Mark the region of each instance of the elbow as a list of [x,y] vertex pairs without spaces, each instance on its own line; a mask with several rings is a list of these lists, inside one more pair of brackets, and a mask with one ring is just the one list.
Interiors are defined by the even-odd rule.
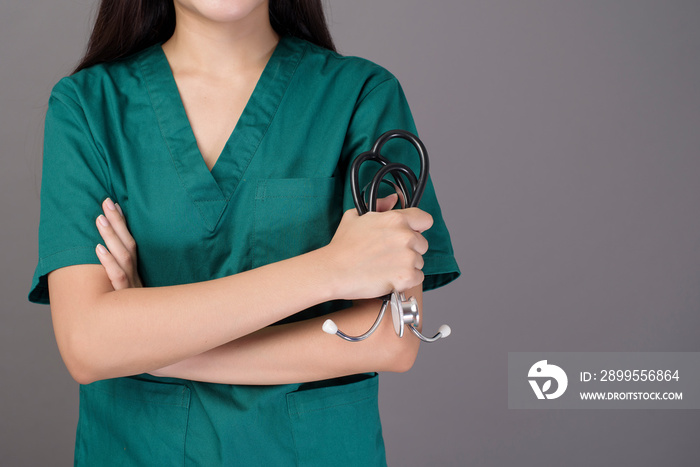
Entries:
[[90,367],[81,362],[77,358],[71,357],[67,357],[66,355],[62,354],[63,361],[67,369],[73,380],[82,385],[86,385],[96,381],[99,379],[94,371],[92,371]]
[[58,349],[65,366],[72,378],[81,385],[89,384],[101,379],[105,379],[106,362],[103,358],[105,354],[99,339],[91,336],[92,332],[84,323],[66,319],[70,314],[66,309],[52,306],[52,313],[54,333]]
[[403,373],[408,372],[412,368],[415,361],[415,355],[413,358],[403,357],[394,363],[390,371],[397,373]]
[[98,380],[90,371],[80,368],[69,366],[66,362],[66,365],[71,376],[78,384],[82,385],[86,385],[94,382]]
[[59,345],[59,349],[64,363],[71,377],[79,384],[84,385],[97,381],[99,378],[95,370],[86,357],[86,353],[75,348],[74,345]]
[[404,373],[409,371],[413,366],[416,360],[417,356],[417,345],[414,351],[411,347],[411,349],[402,353],[396,360],[394,364],[394,372],[399,373]]
[[394,337],[394,344],[390,350],[389,354],[388,371],[398,373],[404,373],[410,370],[413,366],[416,360],[420,344],[420,341],[412,335],[406,335],[402,338]]
[[82,385],[89,384],[105,377],[101,375],[100,366],[96,361],[97,354],[96,349],[90,347],[88,340],[83,337],[79,332],[65,330],[60,333],[56,332],[56,339],[60,355],[68,371],[73,379],[78,383]]
[[115,312],[107,306],[106,298],[113,290],[101,265],[78,265],[55,270],[49,274],[48,279],[53,329],[59,352],[67,369],[74,380],[81,384],[88,384],[101,379],[112,377],[118,358],[111,339],[113,331],[108,322],[102,317]]

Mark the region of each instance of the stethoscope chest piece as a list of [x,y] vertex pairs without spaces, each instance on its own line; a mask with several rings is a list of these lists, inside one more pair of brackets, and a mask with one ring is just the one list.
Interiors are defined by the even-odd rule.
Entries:
[[406,325],[411,326],[419,326],[420,315],[417,302],[415,297],[410,297],[407,301],[403,292],[398,292],[394,291],[391,295],[390,305],[391,305],[394,330],[399,337],[403,337],[404,333],[404,329]]
[[441,325],[437,334],[432,337],[427,337],[421,334],[418,329],[420,322],[420,317],[418,304],[414,296],[406,299],[404,293],[394,291],[391,295],[390,302],[392,310],[392,315],[394,330],[399,337],[403,337],[405,328],[408,327],[421,341],[428,342],[433,342],[441,338],[449,337],[452,329],[447,325]]

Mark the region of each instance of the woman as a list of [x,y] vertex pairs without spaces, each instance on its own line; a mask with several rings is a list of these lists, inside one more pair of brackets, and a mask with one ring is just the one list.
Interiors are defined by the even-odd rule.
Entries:
[[[387,319],[372,338],[355,345],[321,332],[321,323],[329,316],[347,333],[362,333],[377,315],[378,297],[396,288],[421,300],[422,291],[448,283],[459,274],[431,184],[419,208],[390,211],[397,197],[383,198],[378,211],[360,217],[353,211],[346,171],[353,157],[369,148],[376,137],[388,129],[415,130],[403,93],[394,77],[376,64],[335,54],[319,2],[181,0],[150,2],[103,0],[86,57],[74,74],[60,81],[53,90],[46,119],[39,257],[30,300],[50,304],[58,347],[70,373],[81,385],[76,465],[384,465],[385,459],[377,406],[377,371],[407,371],[415,359],[419,342],[411,335],[398,339]],[[413,151],[391,142],[385,155],[415,166]]]

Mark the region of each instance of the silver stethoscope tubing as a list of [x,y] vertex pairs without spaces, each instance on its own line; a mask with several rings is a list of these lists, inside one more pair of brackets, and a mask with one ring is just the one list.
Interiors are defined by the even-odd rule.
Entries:
[[[400,196],[402,208],[417,207],[427,184],[429,169],[429,160],[426,148],[417,136],[405,130],[390,130],[381,135],[375,142],[371,150],[361,154],[353,161],[350,171],[350,182],[353,199],[359,216],[376,209],[380,183],[389,183]],[[360,336],[351,336],[338,329],[337,325],[329,319],[324,322],[323,329],[326,333],[334,334],[347,341],[354,342],[362,341],[375,332],[384,317],[387,307],[391,305],[394,329],[399,337],[403,337],[406,325],[421,341],[432,342],[447,337],[451,332],[450,326],[444,325],[440,326],[438,333],[431,337],[423,336],[417,328],[420,324],[420,316],[417,302],[414,296],[406,299],[403,292],[394,291],[382,297],[382,303],[379,314],[370,329]],[[420,162],[420,170],[418,178],[408,166],[400,163],[391,162],[381,155],[381,150],[385,143],[394,138],[399,138],[409,141],[417,151]],[[378,162],[381,166],[366,188],[368,201],[365,201],[365,191],[359,187],[359,172],[362,164],[367,161]],[[389,173],[393,177],[393,182],[385,179]],[[410,191],[403,176],[407,179],[410,186]]]

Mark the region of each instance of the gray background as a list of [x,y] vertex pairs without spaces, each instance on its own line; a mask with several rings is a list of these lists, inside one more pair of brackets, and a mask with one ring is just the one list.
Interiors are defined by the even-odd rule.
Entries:
[[[342,53],[369,57],[392,71],[402,82],[422,136],[433,158],[433,175],[463,274],[458,282],[426,296],[426,330],[431,331],[444,321],[452,325],[453,337],[424,347],[411,373],[382,377],[381,404],[389,461],[394,466],[456,465],[519,466],[564,465],[696,465],[700,462],[699,411],[507,410],[507,351],[699,351],[700,309],[700,3],[695,0],[522,0],[502,1],[332,0],[329,9],[333,34]],[[3,465],[70,465],[77,414],[77,387],[65,370],[55,347],[48,308],[25,302],[35,261],[42,122],[50,87],[70,70],[83,50],[96,1],[88,0],[0,2],[0,219],[2,322],[0,329],[0,448]]]

